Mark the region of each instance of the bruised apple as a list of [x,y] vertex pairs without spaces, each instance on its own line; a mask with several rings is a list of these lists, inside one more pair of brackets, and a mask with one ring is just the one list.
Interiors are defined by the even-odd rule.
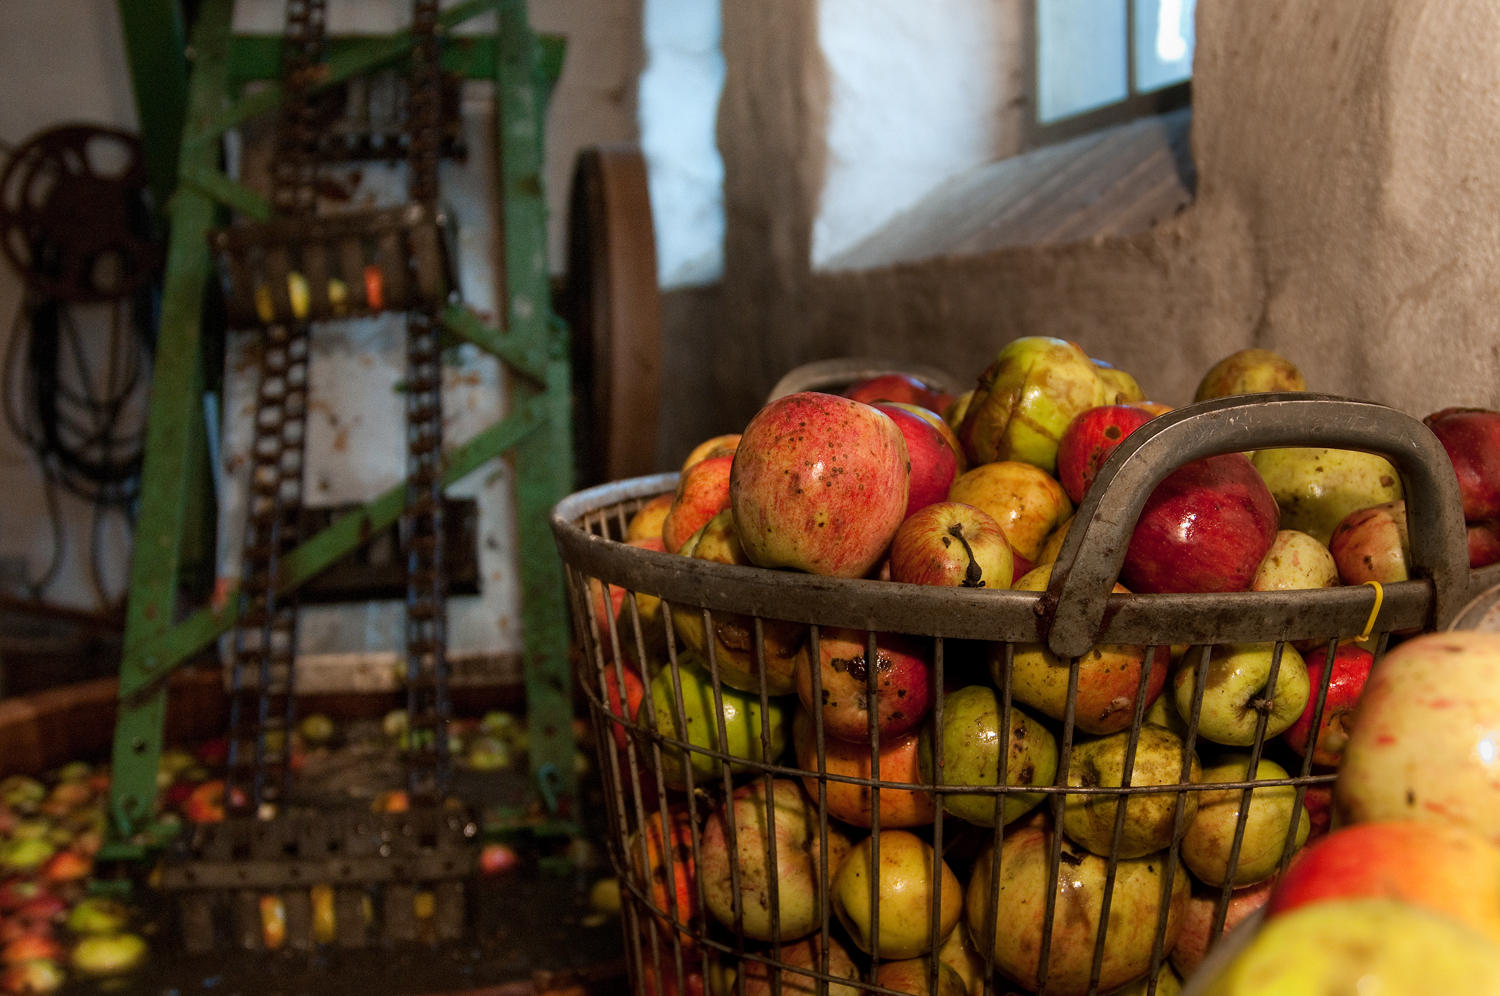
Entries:
[[1093,362],[1078,345],[1054,337],[1021,337],[1004,346],[981,376],[958,432],[972,465],[1001,461],[1019,461],[1032,464],[1050,473],[1055,471],[1059,441],[1071,420],[1087,409],[1106,403],[1113,394],[1107,391]]
[[1301,372],[1287,359],[1271,351],[1258,348],[1250,348],[1234,353],[1215,364],[1201,380],[1193,401],[1198,402],[1224,397],[1267,392],[1300,392],[1306,390],[1306,382]]
[[[797,693],[805,709],[819,708],[814,696],[812,668],[819,667],[824,730],[830,735],[854,743],[870,742],[869,709],[870,678],[868,632],[859,630],[831,628],[820,631],[818,663],[813,662],[809,645],[797,657],[795,676]],[[876,722],[882,740],[917,728],[930,710],[932,690],[931,647],[925,640],[893,634],[878,634],[875,638],[875,674]]]
[[[936,722],[929,722],[922,732],[919,755],[923,781],[946,786],[994,787],[1000,784],[1000,764],[1003,758],[1006,765],[1004,785],[1015,787],[1052,784],[1059,760],[1055,737],[1043,723],[1013,703],[1006,723],[1000,695],[990,685],[971,685],[946,694],[943,704],[941,757],[937,757]],[[1042,801],[1042,793],[1029,792],[1006,793],[999,807],[1000,794],[943,792],[941,804],[946,812],[977,825],[994,826],[998,815],[1001,824],[1011,822]]]
[[[932,825],[934,814],[934,801],[927,792],[883,787],[879,795],[879,819],[881,827],[896,828]],[[881,781],[919,784],[924,781],[919,761],[919,733],[908,733],[880,740],[879,777]],[[873,823],[872,789],[865,785],[829,780],[824,783],[828,814],[853,826],[870,827]],[[834,737],[824,737],[825,772],[831,775],[859,778],[874,778],[869,745],[851,743]],[[811,774],[802,779],[809,796],[816,797],[818,789],[818,764],[813,717],[804,709],[798,708],[793,721],[793,740],[798,766]]]
[[[1084,996],[1091,991],[1090,977],[1109,862],[1063,838],[1060,843],[1065,874],[1052,876],[1053,831],[1050,819],[1040,813],[1006,830],[1000,849],[993,957],[997,968],[1029,990],[1040,989],[1040,960],[1048,892],[1056,891],[1056,916],[1052,922],[1045,991],[1056,996]],[[1175,869],[1170,893],[1163,908],[1163,882],[1168,854],[1160,853],[1118,862],[1110,894],[1110,913],[1097,992],[1110,992],[1149,972],[1159,917],[1165,912],[1164,950],[1170,950],[1178,939],[1190,881],[1181,867]],[[989,844],[976,862],[967,887],[965,914],[971,935],[978,939],[986,936],[995,848]]]
[[1151,413],[1134,406],[1122,403],[1096,407],[1081,413],[1069,424],[1060,441],[1057,459],[1058,479],[1074,503],[1079,503],[1103,465],[1126,436],[1154,417]]
[[[1148,647],[1124,645],[1097,645],[1080,658],[1074,721],[1079,730],[1104,736],[1130,727],[1144,670],[1147,706],[1161,693],[1167,679],[1168,655],[1163,648],[1155,648],[1150,664],[1146,663]],[[1058,721],[1065,715],[1071,666],[1040,643],[1017,643],[1012,652],[1011,689],[1015,699]],[[1015,590],[1046,591],[1053,570],[1050,565],[1037,568],[1016,583]],[[993,644],[991,651],[991,672],[997,684],[1002,684],[1006,644]],[[1118,584],[1112,589],[1116,593],[1129,593]]]
[[1357,585],[1372,581],[1388,584],[1409,580],[1411,558],[1407,519],[1404,499],[1360,509],[1350,513],[1335,527],[1329,542],[1329,549],[1340,577],[1345,584]]
[[[1135,858],[1168,848],[1172,842],[1175,823],[1177,793],[1166,792],[1129,795],[1118,850],[1119,857]],[[1062,827],[1069,838],[1096,854],[1107,856],[1111,851],[1121,797],[1107,794],[1066,795]],[[1146,723],[1140,730],[1131,769],[1131,786],[1165,786],[1181,784],[1185,744],[1179,736],[1164,728]],[[1130,737],[1129,730],[1075,745],[1070,758],[1067,780],[1070,786],[1119,788],[1123,783],[1124,765]],[[1190,822],[1198,809],[1197,792],[1184,792],[1184,820]],[[1188,783],[1197,783],[1201,777],[1201,767],[1196,756],[1191,757]]]
[[[764,620],[761,629],[764,645],[757,654],[754,618],[740,614],[720,611],[710,613],[715,659],[721,681],[732,688],[759,693],[760,662],[764,660],[766,691],[769,696],[787,695],[793,691],[795,662],[807,639],[808,626],[777,620]],[[694,559],[745,566],[751,563],[742,550],[731,509],[726,509],[714,517],[681,551]],[[671,613],[676,634],[687,647],[706,660],[709,652],[703,609],[674,603]],[[661,651],[665,651],[664,634],[658,622],[652,631],[663,633]]]
[[[729,805],[714,812],[704,824],[701,841],[699,874],[708,910],[723,924],[751,939],[769,941],[778,935],[788,941],[810,934],[820,926],[821,856],[817,809],[796,781],[779,779],[771,781],[769,815],[765,782],[757,780],[736,790]],[[838,867],[849,847],[847,839],[835,829],[828,830],[828,857],[830,870]],[[740,892],[739,923],[736,922],[733,887],[737,877]],[[736,851],[732,852],[727,824],[732,810]],[[771,889],[772,868],[776,884],[774,907]],[[774,845],[774,864],[770,853]]]
[[928,506],[906,519],[898,530],[892,544],[890,562],[890,580],[908,583],[975,588],[1005,589],[1010,587],[1014,570],[1014,555],[1005,534],[993,517],[975,507],[957,502],[941,502]]
[[1135,378],[1127,372],[1106,361],[1095,358],[1091,359],[1105,389],[1105,404],[1122,404],[1145,401],[1145,395]]
[[906,511],[910,460],[902,432],[886,414],[860,402],[815,392],[805,392],[782,397],[761,409],[746,428],[735,455],[730,480],[730,498],[741,543],[751,562],[762,567],[788,567],[816,574],[850,578],[864,577],[882,559]]

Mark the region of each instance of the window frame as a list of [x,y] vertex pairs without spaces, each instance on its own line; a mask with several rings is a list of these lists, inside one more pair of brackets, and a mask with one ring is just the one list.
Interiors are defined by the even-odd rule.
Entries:
[[1045,124],[1040,121],[1039,45],[1037,7],[1039,0],[1023,3],[1023,81],[1026,110],[1022,115],[1022,152],[1061,143],[1087,133],[1140,118],[1163,114],[1191,105],[1191,79],[1145,93],[1136,91],[1136,53],[1135,49],[1136,3],[1132,0],[1125,0],[1126,12],[1125,44],[1128,96],[1123,100]]

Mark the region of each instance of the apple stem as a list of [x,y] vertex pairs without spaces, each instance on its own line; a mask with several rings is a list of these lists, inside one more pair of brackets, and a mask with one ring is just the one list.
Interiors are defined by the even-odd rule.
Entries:
[[1272,710],[1274,705],[1274,698],[1261,696],[1251,700],[1250,706],[1260,712],[1269,714]]
[[948,530],[949,534],[960,541],[969,559],[969,564],[967,568],[961,586],[968,588],[977,588],[984,587],[985,583],[982,578],[982,569],[975,559],[971,548],[963,534],[962,523],[953,523]]

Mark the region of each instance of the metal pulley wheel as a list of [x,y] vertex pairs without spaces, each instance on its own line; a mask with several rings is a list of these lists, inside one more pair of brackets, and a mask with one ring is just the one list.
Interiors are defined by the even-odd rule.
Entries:
[[643,475],[655,469],[661,374],[661,299],[658,287],[655,243],[644,157],[636,146],[606,145],[581,150],[575,166],[569,221],[569,276],[561,308],[571,327],[576,446],[581,479],[591,483]]
[[0,180],[0,248],[32,289],[54,300],[82,302],[114,299],[130,294],[153,280],[163,260],[162,248],[152,239],[145,164],[139,139],[124,130],[87,125],[66,125],[37,134],[13,153]]

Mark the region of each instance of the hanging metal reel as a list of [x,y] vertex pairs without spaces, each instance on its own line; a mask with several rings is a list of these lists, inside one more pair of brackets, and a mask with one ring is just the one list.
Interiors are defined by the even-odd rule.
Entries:
[[65,125],[35,135],[12,154],[0,179],[0,248],[32,289],[54,300],[81,302],[109,300],[127,295],[152,282],[164,259],[160,245],[152,239],[145,164],[140,143],[134,135],[117,129],[86,125]]

